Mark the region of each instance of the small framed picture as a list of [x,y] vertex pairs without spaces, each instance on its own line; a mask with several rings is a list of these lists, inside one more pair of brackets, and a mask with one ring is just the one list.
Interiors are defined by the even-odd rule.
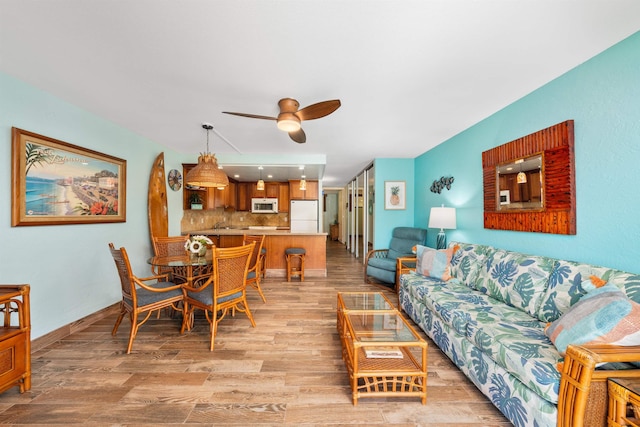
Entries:
[[402,210],[406,209],[406,186],[405,181],[385,181],[385,192],[384,190],[385,198],[385,207],[384,205],[385,210]]

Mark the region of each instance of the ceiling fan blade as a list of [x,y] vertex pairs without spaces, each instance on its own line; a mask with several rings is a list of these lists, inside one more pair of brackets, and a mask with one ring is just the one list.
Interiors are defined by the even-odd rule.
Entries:
[[229,112],[223,111],[224,114],[227,114],[239,116],[251,118],[261,119],[270,120],[277,120],[277,118],[275,117],[266,116],[258,115],[243,113],[233,112]]
[[292,140],[298,143],[305,143],[306,141],[306,135],[302,128],[298,130],[293,132],[289,132],[289,135]]
[[341,106],[340,100],[329,100],[310,105],[298,111],[296,114],[301,120],[311,120],[320,118],[328,115],[332,113]]

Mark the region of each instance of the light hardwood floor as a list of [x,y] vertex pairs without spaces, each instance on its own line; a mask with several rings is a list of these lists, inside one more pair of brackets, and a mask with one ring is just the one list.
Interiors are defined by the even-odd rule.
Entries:
[[[329,241],[327,252],[328,277],[287,283],[278,278],[267,278],[262,285],[267,301],[265,305],[253,289],[247,290],[257,326],[253,329],[245,315],[239,314],[220,323],[213,353],[208,350],[208,328],[204,318],[196,319],[195,330],[179,335],[180,320],[165,315],[142,326],[130,355],[125,354],[129,322],[125,319],[116,336],[110,336],[116,315],[110,316],[33,353],[33,389],[21,395],[16,386],[0,395],[0,424],[27,425],[167,426],[176,425],[241,426],[322,425],[467,426],[506,426],[511,425],[425,336],[430,345],[428,356],[428,403],[423,406],[418,398],[360,399],[357,407],[353,404],[336,328],[336,293],[340,291],[378,290],[385,288],[363,283],[363,266],[341,244]],[[116,282],[104,286],[119,286]]]

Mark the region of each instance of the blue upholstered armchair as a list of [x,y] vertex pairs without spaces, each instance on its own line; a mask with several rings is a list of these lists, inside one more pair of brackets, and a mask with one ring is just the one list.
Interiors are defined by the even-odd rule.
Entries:
[[380,249],[368,251],[365,267],[365,283],[372,283],[372,278],[376,282],[380,282],[397,286],[398,259],[402,258],[405,262],[407,257],[415,259],[415,255],[412,251],[412,247],[416,245],[425,245],[427,233],[426,229],[407,227],[396,227],[392,233],[392,238],[388,249]]

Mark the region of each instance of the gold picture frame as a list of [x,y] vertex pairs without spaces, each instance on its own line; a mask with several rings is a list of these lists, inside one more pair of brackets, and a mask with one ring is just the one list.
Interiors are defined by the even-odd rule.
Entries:
[[73,224],[126,222],[126,160],[104,154],[31,132],[12,127],[12,226],[57,225]]

